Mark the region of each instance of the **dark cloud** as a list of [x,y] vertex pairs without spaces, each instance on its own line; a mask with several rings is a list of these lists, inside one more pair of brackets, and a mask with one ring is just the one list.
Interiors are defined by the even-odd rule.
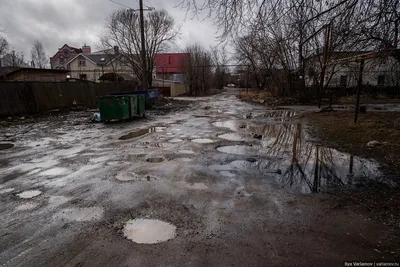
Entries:
[[[15,50],[24,52],[26,59],[30,58],[30,49],[35,39],[41,40],[48,56],[53,55],[62,45],[66,43],[73,46],[79,47],[86,43],[96,49],[98,41],[98,36],[102,32],[105,20],[112,11],[122,7],[115,4],[107,0],[0,0],[0,22],[6,30],[5,36],[11,45]],[[169,50],[181,51],[185,45],[197,42],[207,47],[216,43],[216,30],[211,21],[204,21],[196,19],[191,20],[186,18],[186,11],[176,7],[180,0],[145,0],[144,3],[149,6],[153,6],[157,9],[166,9],[175,19],[177,25],[181,26],[181,36]],[[120,3],[134,8],[138,8],[138,2],[133,0],[116,0]]]

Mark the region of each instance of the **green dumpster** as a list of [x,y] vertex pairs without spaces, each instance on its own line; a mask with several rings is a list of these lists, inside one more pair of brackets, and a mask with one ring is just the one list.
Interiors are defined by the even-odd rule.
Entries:
[[129,96],[102,96],[104,97],[99,97],[98,102],[100,112],[101,120],[106,122],[114,120],[123,120],[131,118],[131,102]]
[[137,95],[128,95],[130,102],[130,116],[131,118],[135,117],[139,115],[138,97]]
[[144,117],[145,115],[146,96],[142,94],[138,94],[140,95],[137,95],[137,100],[138,114],[136,115]]

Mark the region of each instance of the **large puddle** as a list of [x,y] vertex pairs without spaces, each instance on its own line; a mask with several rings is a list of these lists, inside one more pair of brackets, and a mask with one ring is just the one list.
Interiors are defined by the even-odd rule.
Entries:
[[205,139],[195,139],[191,140],[192,142],[202,144],[207,144],[214,143],[215,141],[211,139],[203,138]]
[[229,154],[242,155],[255,155],[259,154],[260,150],[259,148],[250,146],[240,145],[235,145],[233,146],[227,146],[219,147],[216,149],[220,152]]
[[97,220],[102,218],[104,214],[104,209],[99,207],[86,207],[84,208],[74,208],[64,209],[59,215],[62,219],[66,219],[68,220],[81,222],[82,221],[86,221]]
[[14,147],[14,144],[8,143],[0,143],[0,150],[4,150],[9,149]]
[[29,199],[40,195],[42,192],[38,190],[27,190],[29,191],[25,191],[21,193],[17,194],[17,196],[23,199]]
[[136,138],[150,133],[161,132],[162,132],[167,128],[163,127],[152,127],[150,128],[145,129],[141,129],[134,131],[133,131],[127,134],[120,137],[119,140],[126,140]]
[[[238,159],[226,165],[213,165],[209,168],[215,171],[224,171],[221,175],[228,176],[228,171],[252,171],[256,169],[267,179],[273,179],[285,188],[290,188],[301,193],[315,193],[331,189],[353,185],[370,181],[391,182],[384,179],[379,170],[379,166],[376,162],[340,152],[334,149],[321,146],[311,142],[304,125],[290,121],[283,123],[259,123],[249,120],[244,128],[242,121],[229,121],[214,123],[214,126],[228,128],[236,132],[218,136],[233,141],[243,141],[249,135],[261,135],[262,139],[251,139],[258,144],[254,146],[244,145],[223,146],[216,148],[219,152],[238,155]],[[291,117],[296,113],[285,111],[269,115],[274,118],[279,115]],[[248,161],[249,156],[255,161]],[[265,157],[260,160],[260,156]]]
[[137,219],[126,222],[125,226],[123,230],[124,236],[129,239],[136,243],[141,244],[154,244],[164,242],[169,240],[175,238],[176,234],[176,226],[169,223],[157,220],[143,219]]

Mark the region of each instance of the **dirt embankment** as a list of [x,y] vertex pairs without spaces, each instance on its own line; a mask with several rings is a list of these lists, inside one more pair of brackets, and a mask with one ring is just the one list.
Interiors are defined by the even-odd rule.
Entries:
[[353,205],[365,211],[371,218],[383,221],[384,223],[400,227],[400,120],[400,113],[396,112],[368,112],[365,114],[360,114],[358,123],[354,124],[354,114],[350,111],[335,111],[323,113],[309,113],[305,115],[310,124],[314,126],[313,135],[325,145],[359,156],[374,159],[382,165],[382,173],[390,180],[398,184],[394,188],[384,184],[368,184],[358,188],[350,189],[344,192],[340,192],[336,194],[338,206],[346,206]]

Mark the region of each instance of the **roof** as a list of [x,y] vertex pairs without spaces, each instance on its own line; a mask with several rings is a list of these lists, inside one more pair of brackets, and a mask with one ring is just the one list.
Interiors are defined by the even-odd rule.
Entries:
[[114,54],[110,54],[90,53],[81,53],[73,57],[68,63],[67,61],[67,65],[71,63],[73,61],[80,56],[82,56],[89,60],[94,64],[99,65],[104,65],[104,66],[109,64],[118,57],[120,56],[120,54],[116,55]]
[[58,53],[62,53],[60,52],[62,51],[64,47],[66,47],[70,50],[72,50],[76,52],[78,54],[83,52],[81,48],[77,48],[70,46],[66,44],[64,44],[55,54],[52,58],[51,56],[50,59],[53,59]]
[[80,53],[82,53],[82,49],[81,48],[77,48],[70,46],[66,44],[64,44],[60,50],[64,47],[66,46],[71,50],[75,50],[75,52],[79,54]]
[[28,71],[33,72],[37,72],[58,73],[66,73],[70,72],[68,70],[52,69],[48,69],[30,68],[18,68],[6,74],[9,75],[19,72],[24,72]]
[[53,69],[41,69],[37,68],[19,67],[1,67],[0,70],[0,81],[3,77],[4,76],[8,76],[12,75],[16,73],[23,72],[27,72],[27,71],[31,72],[44,73],[63,73],[65,74],[69,72],[67,70]]

